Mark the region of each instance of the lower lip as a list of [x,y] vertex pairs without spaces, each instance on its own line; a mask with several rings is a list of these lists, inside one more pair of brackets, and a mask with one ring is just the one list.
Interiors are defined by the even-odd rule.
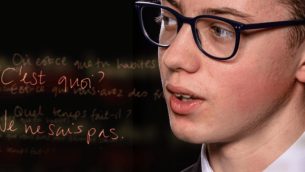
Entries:
[[203,101],[204,100],[199,99],[195,99],[187,101],[183,101],[172,95],[171,95],[169,100],[170,102],[170,106],[172,111],[177,114],[182,115],[186,115],[190,114],[196,110],[200,105]]

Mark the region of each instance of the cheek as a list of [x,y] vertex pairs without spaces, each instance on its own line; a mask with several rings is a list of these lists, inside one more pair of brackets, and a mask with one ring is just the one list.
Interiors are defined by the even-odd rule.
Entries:
[[[271,67],[271,62],[265,62],[266,66],[258,64],[245,67],[232,68],[222,75],[217,75],[218,79],[214,78],[209,89],[211,93],[210,95],[209,110],[210,123],[214,125],[208,127],[215,133],[220,134],[220,137],[224,137],[228,139],[239,134],[261,124],[261,121],[265,121],[279,106],[286,98],[286,96],[291,89],[291,86],[293,82],[293,75],[287,74],[292,71],[282,72],[276,69],[286,67],[285,63],[279,63],[275,66]],[[207,119],[206,117],[203,121]]]
[[221,75],[216,76],[218,82],[214,84],[218,89],[218,93],[215,92],[216,100],[222,103],[232,111],[245,114],[250,114],[253,112],[262,111],[267,109],[286,95],[294,81],[294,60],[290,57],[284,47],[267,47],[262,45],[256,48],[257,51],[248,51],[248,55],[244,55],[240,61],[231,66],[227,65]]
[[253,75],[249,73],[245,73],[238,75],[234,75],[241,78],[236,78],[225,81],[226,83],[222,84],[219,88],[219,94],[216,95],[215,100],[216,101],[226,107],[228,111],[230,111],[235,114],[243,114],[255,111],[256,109],[269,100],[266,100],[279,92],[274,86],[273,83],[263,82],[264,78],[258,78],[258,75]]

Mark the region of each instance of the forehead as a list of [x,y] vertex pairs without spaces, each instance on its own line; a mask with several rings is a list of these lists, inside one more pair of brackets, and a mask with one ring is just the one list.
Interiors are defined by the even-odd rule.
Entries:
[[259,21],[265,20],[267,21],[279,19],[287,19],[290,15],[288,7],[281,3],[277,0],[161,0],[162,4],[176,7],[182,13],[189,16],[193,15],[197,15],[206,9],[219,9],[228,8],[239,11],[248,15]]

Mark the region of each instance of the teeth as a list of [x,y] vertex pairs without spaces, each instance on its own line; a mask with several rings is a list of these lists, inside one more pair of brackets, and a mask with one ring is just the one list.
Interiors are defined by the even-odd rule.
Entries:
[[175,94],[176,97],[181,100],[187,100],[192,99],[192,96],[183,94]]
[[181,98],[183,96],[181,94],[177,94],[176,92],[175,96],[178,98]]
[[189,95],[182,95],[182,98],[189,99],[192,97]]

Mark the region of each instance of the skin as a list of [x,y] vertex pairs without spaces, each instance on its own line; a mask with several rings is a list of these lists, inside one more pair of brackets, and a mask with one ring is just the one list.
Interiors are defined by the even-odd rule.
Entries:
[[[304,84],[305,78],[305,47],[303,43],[300,47],[290,48],[288,42],[289,28],[282,28],[243,34],[238,52],[233,59],[226,61],[216,61],[205,56],[198,48],[193,39],[190,26],[186,24],[181,29],[178,35],[169,48],[159,48],[159,61],[162,83],[167,104],[171,128],[174,134],[182,140],[193,143],[203,143],[207,145],[210,164],[215,172],[230,171],[260,171],[264,169],[280,156],[286,149],[298,139],[305,129],[305,98]],[[287,20],[291,18],[287,8],[274,0],[191,0],[176,0],[180,8],[174,6],[167,1],[163,0],[162,4],[170,7],[189,17],[200,15],[199,11],[208,8],[215,8],[230,7],[248,15],[250,17],[244,18],[229,14],[221,14],[217,15],[245,23],[256,23],[274,21]],[[170,98],[171,94],[167,89],[168,85],[185,88],[204,98],[197,109],[188,115],[176,114],[170,106]]]

